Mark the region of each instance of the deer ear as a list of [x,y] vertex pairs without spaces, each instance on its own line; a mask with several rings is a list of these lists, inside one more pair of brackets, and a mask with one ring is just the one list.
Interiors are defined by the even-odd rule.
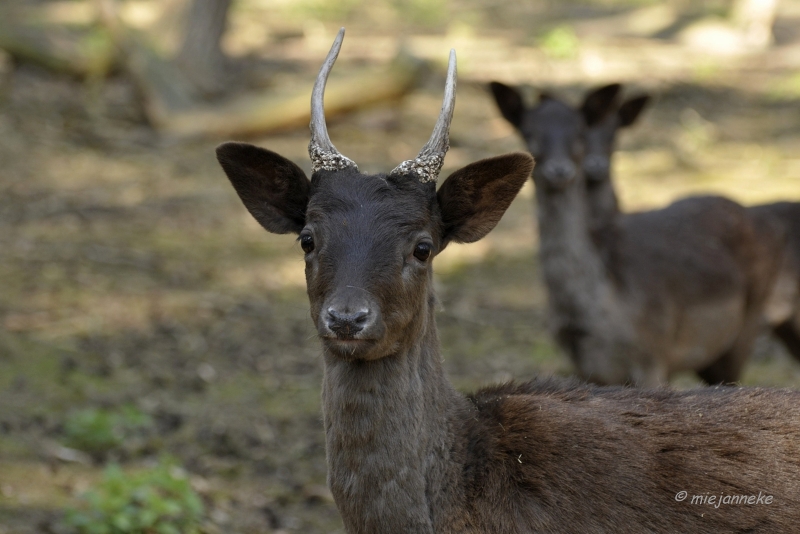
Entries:
[[517,128],[522,124],[522,117],[525,110],[522,96],[518,90],[498,82],[494,81],[490,83],[490,88],[497,104],[504,118]]
[[618,111],[618,115],[620,119],[620,127],[626,127],[632,125],[636,120],[650,100],[650,95],[643,95],[628,100],[621,105]]
[[475,242],[490,232],[497,224],[530,175],[534,165],[533,158],[528,153],[514,153],[478,161],[456,171],[442,184],[437,193],[437,200],[441,211],[443,230],[442,249],[451,241],[465,243]]
[[619,105],[618,99],[621,88],[621,84],[616,83],[601,87],[587,94],[579,110],[583,116],[587,126],[591,126],[601,121]]
[[310,188],[310,183],[302,169],[287,159],[271,151],[248,144],[231,142],[220,145],[216,150],[217,158],[243,203],[254,218],[268,231],[276,234],[299,233],[305,225],[305,217]]

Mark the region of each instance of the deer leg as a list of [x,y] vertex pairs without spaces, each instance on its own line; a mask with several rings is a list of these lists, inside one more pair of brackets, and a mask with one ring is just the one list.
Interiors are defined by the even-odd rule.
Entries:
[[698,376],[709,385],[726,384],[734,383],[738,381],[741,373],[742,362],[736,360],[744,360],[738,356],[736,349],[731,349],[723,354],[719,359],[709,366],[703,369],[697,371]]
[[730,384],[739,382],[744,365],[752,352],[752,348],[761,328],[761,319],[757,316],[752,316],[748,322],[744,325],[738,337],[730,349],[722,353],[716,361],[707,367],[697,371],[698,376],[709,385],[722,384]]
[[795,359],[800,360],[800,329],[798,326],[798,319],[796,316],[795,318],[791,318],[779,324],[773,328],[773,332],[781,341]]
[[648,389],[662,387],[669,384],[669,374],[665,367],[661,365],[655,365],[645,369],[632,369],[630,372],[630,377],[627,383],[636,387]]

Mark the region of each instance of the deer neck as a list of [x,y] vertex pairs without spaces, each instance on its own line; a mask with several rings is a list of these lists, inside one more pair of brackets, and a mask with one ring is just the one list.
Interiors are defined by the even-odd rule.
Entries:
[[587,220],[588,213],[585,195],[584,180],[579,177],[573,184],[562,190],[551,190],[537,185],[536,196],[540,244],[539,254],[545,282],[547,286],[551,319],[557,332],[567,328],[583,331],[593,331],[597,325],[606,324],[609,312],[618,308],[617,296],[614,285],[609,278],[601,253],[592,241]]
[[620,271],[622,234],[623,232],[621,226],[622,214],[619,208],[618,199],[612,181],[608,179],[598,183],[588,183],[586,193],[588,216],[588,227],[591,239],[600,255],[607,273],[615,281],[617,286],[625,285]]
[[604,233],[615,230],[620,214],[618,198],[610,179],[595,183],[587,183],[586,189],[588,225],[592,234]]
[[448,479],[457,478],[459,468],[451,458],[455,419],[467,402],[449,383],[442,368],[433,307],[433,299],[429,299],[416,339],[401,351],[373,361],[347,362],[325,353],[325,372],[323,382],[323,413],[325,425],[329,483],[348,533],[400,532],[433,533],[432,515],[442,503],[433,503],[428,499],[442,493],[436,490]]

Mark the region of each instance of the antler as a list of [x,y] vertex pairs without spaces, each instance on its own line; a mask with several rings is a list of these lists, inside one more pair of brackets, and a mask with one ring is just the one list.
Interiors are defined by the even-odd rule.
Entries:
[[456,68],[456,58],[455,49],[450,52],[445,93],[441,111],[431,137],[414,160],[405,160],[393,170],[389,175],[404,175],[411,174],[416,175],[420,182],[435,182],[441,170],[446,152],[449,148],[449,130],[454,111],[457,73]]
[[345,31],[343,26],[339,31],[335,40],[320,70],[312,92],[311,103],[311,118],[310,122],[311,138],[309,145],[309,154],[312,164],[312,173],[321,170],[333,171],[353,167],[357,172],[358,168],[355,162],[339,153],[329,138],[324,113],[323,97],[328,76],[335,62],[341,47]]

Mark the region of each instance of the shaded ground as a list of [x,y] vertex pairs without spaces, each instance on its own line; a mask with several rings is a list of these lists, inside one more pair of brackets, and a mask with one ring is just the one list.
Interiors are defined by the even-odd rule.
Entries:
[[[130,403],[153,417],[154,426],[110,455],[132,468],[165,451],[177,457],[187,467],[209,508],[208,532],[337,532],[342,528],[325,483],[324,444],[318,404],[322,367],[305,297],[301,251],[291,237],[267,235],[246,213],[213,158],[214,141],[173,142],[159,138],[143,123],[133,88],[126,79],[114,79],[99,90],[25,66],[5,69],[0,96],[0,534],[52,531],[62,508],[97,478],[102,466],[58,460],[67,415],[90,405],[114,410]],[[626,209],[660,206],[682,195],[700,191],[722,192],[748,204],[778,198],[800,199],[800,85],[796,83],[800,53],[789,31],[778,50],[738,62],[699,58],[696,64],[643,73],[637,66],[660,54],[684,59],[692,54],[668,41],[613,38],[597,43],[582,37],[579,56],[548,60],[535,46],[534,31],[521,28],[520,17],[536,15],[511,9],[493,12],[498,24],[490,31],[420,32],[407,38],[414,52],[443,58],[454,40],[461,58],[458,101],[445,173],[478,158],[523,148],[513,131],[499,117],[483,85],[491,77],[552,87],[575,101],[586,87],[609,80],[587,77],[582,62],[588,50],[607,58],[608,74],[657,92],[658,100],[635,131],[625,133],[615,164]],[[453,382],[463,390],[494,380],[570,373],[570,365],[547,336],[543,292],[538,275],[531,185],[527,186],[493,234],[478,244],[450,247],[437,261],[436,281],[443,306],[438,318],[447,369]],[[415,154],[428,137],[440,104],[444,75],[435,70],[418,90],[400,105],[362,111],[331,124],[330,133],[338,148],[367,171],[385,170]],[[307,82],[337,24],[278,37],[260,53],[298,57],[299,66],[283,75],[287,83]],[[744,377],[747,384],[800,386],[800,367],[765,337]],[[349,30],[341,60],[368,64],[382,61],[379,44],[399,35],[386,30],[378,36],[356,17]],[[253,140],[309,168],[305,130]],[[596,7],[573,14],[577,29],[605,12]],[[536,68],[514,69],[522,54]],[[246,17],[239,15],[233,27],[246,31]],[[693,377],[680,376],[678,387],[695,384]],[[497,37],[505,27],[511,37]]]

